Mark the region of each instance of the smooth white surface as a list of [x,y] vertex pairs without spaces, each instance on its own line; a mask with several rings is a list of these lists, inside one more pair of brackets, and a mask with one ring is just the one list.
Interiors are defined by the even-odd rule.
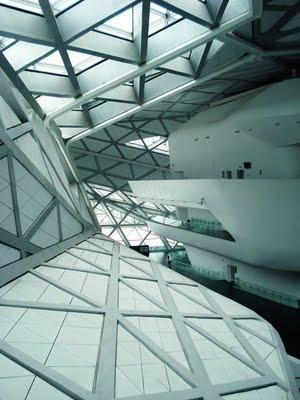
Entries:
[[300,97],[300,79],[291,79],[273,84],[254,92],[253,91],[239,99],[214,107],[200,113],[173,132],[169,135],[170,163],[172,171],[182,171],[185,178],[209,179],[222,177],[222,171],[232,170],[232,177],[236,179],[236,169],[243,169],[243,162],[252,162],[252,168],[243,170],[247,179],[286,178],[300,178],[300,151],[298,145],[300,141],[299,121],[300,117],[299,105]]
[[[64,253],[34,270],[37,276],[29,273],[0,288],[0,301],[13,303],[0,303],[0,353],[4,343],[18,352],[17,360],[25,362],[25,367],[34,363],[47,374],[56,373],[54,383],[59,378],[63,385],[76,385],[90,394],[96,386],[101,386],[112,380],[116,397],[137,396],[158,393],[169,393],[171,400],[180,390],[187,400],[192,386],[217,393],[216,384],[224,384],[226,388],[240,392],[234,385],[251,385],[251,378],[262,379],[266,376],[280,382],[290,391],[290,384],[284,362],[286,356],[271,326],[252,311],[237,303],[199,285],[175,272],[99,235],[83,242]],[[28,398],[63,399],[67,398],[26,370],[0,355],[0,392],[6,394],[9,400],[24,400],[29,390]],[[109,360],[102,358],[105,351],[116,355],[116,362],[111,372],[97,378],[101,361],[107,365]],[[109,323],[110,333],[116,328],[116,339],[103,340],[102,327]],[[119,301],[115,309],[107,299],[107,288]],[[260,400],[269,400],[268,394],[273,392],[258,389],[255,393],[261,396]],[[111,273],[116,268],[118,285],[112,284]],[[87,298],[104,306],[96,308],[85,302]],[[129,271],[132,278],[121,276]],[[83,307],[80,312],[73,307]],[[116,256],[115,248],[121,255]],[[5,371],[5,376],[1,376],[1,371]]]
[[[221,222],[223,226],[234,238],[237,242],[232,242],[161,225],[153,222],[149,223],[150,228],[156,233],[202,249],[247,263],[259,266],[291,270],[299,270],[300,246],[299,248],[300,226],[298,222],[300,215],[300,179],[248,179],[243,180],[201,179],[186,179],[184,180],[158,181],[134,181],[130,183],[135,194],[146,199],[150,198],[163,203],[166,199],[174,205],[187,203],[188,208],[191,204],[194,208],[201,207],[199,199],[204,198],[207,206],[213,215]],[[171,234],[171,230],[177,234]]]

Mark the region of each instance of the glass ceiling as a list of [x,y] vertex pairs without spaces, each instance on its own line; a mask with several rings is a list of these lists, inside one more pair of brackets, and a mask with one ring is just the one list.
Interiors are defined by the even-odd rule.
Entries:
[[[142,179],[169,179],[171,175],[167,137],[181,123],[186,121],[213,102],[261,84],[254,82],[258,72],[252,73],[249,65],[251,46],[243,47],[242,43],[223,39],[228,33],[245,33],[252,20],[258,16],[253,13],[252,0],[245,2],[245,8],[236,6],[237,2],[224,0],[218,1],[175,2],[170,0],[146,2],[132,1],[49,0],[52,9],[43,15],[43,3],[36,0],[0,0],[0,13],[6,16],[0,20],[0,46],[2,63],[10,68],[10,78],[34,111],[43,119],[56,122],[65,140],[76,139],[69,147],[84,182],[101,186],[102,191],[107,187],[107,193],[98,193],[94,196],[96,211],[112,235],[119,235],[119,240],[126,242],[122,224],[132,240],[131,224],[143,230],[149,209],[154,213],[166,213],[171,212],[164,206],[152,208],[151,204],[140,204],[129,194],[128,181]],[[232,76],[230,72],[242,67],[248,62],[247,69]],[[146,239],[144,231],[135,237],[138,242]],[[79,140],[78,134],[87,136],[87,140]],[[91,4],[99,4],[94,10]],[[199,80],[201,87],[195,86]],[[285,31],[285,40],[289,35]]]
[[101,25],[96,30],[96,31],[113,35],[124,39],[133,40],[133,9],[129,9],[112,18],[105,23]]
[[[39,2],[38,0],[0,0],[0,4],[11,6],[19,9],[22,10],[34,13],[42,14],[42,11],[40,7]],[[61,12],[75,4],[79,2],[79,0],[49,0],[50,3],[55,13]]]
[[165,154],[169,155],[169,148],[167,138],[159,136],[155,136],[151,137],[146,137],[142,139],[133,140],[126,143],[128,147],[129,146],[139,148],[143,148],[148,149],[154,152]]
[[7,38],[2,36],[0,36],[0,50],[4,50],[8,46],[14,42],[14,39]]
[[138,201],[131,193],[119,191],[112,193],[111,188],[103,186],[88,184],[87,191],[95,213],[104,234],[121,243],[128,246],[147,245],[151,247],[160,247],[166,249],[171,249],[178,246],[178,242],[164,238],[159,237],[149,230],[146,223],[147,219],[151,216],[158,215],[172,215],[175,211],[174,207],[167,205],[159,206],[149,203]]
[[154,3],[151,3],[150,11],[149,28],[149,35],[152,35],[171,24],[181,19],[182,19],[182,17],[174,12],[171,11]]
[[[32,65],[28,70],[33,70],[43,72],[56,74],[68,76],[64,63],[58,51],[55,52],[39,61],[38,63]],[[70,50],[67,51],[69,57],[75,73],[77,74],[89,68],[99,62],[104,60],[103,58]]]
[[[134,12],[133,8],[127,10],[112,18],[94,30],[100,32],[105,33],[121,38],[133,41],[134,32],[134,28],[133,23]],[[162,7],[152,2],[150,6],[149,26],[148,35],[150,36],[171,24],[181,19],[181,16]]]

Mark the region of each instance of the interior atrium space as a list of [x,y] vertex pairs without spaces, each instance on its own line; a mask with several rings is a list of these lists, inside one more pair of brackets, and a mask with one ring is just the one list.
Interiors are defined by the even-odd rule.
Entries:
[[300,0],[0,0],[0,400],[300,400]]

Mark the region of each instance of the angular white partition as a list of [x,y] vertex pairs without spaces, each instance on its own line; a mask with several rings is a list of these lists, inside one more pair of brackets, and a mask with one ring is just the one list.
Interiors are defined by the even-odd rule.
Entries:
[[271,400],[296,399],[297,391],[280,338],[272,326],[254,312],[168,269],[100,234],[96,234],[3,286],[0,290],[0,395],[7,400],[62,399],[111,399],[115,398],[140,399],[259,399]]

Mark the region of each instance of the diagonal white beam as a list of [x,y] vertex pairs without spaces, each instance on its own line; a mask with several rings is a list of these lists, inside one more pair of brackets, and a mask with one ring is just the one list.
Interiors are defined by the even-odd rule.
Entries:
[[[91,90],[72,102],[48,114],[46,118],[47,123],[65,112],[74,108],[118,86],[132,80],[145,73],[181,55],[182,55],[196,47],[201,45],[215,38],[219,35],[229,31],[241,24],[248,22],[257,17],[251,6],[248,12],[244,13],[238,17],[219,26],[213,30],[206,29],[198,36],[193,39],[181,44],[170,51],[167,51],[160,55],[152,59],[141,66],[133,69],[123,75],[119,76],[111,81],[101,85],[96,88]],[[257,0],[249,0],[249,4],[251,4]]]
[[88,150],[80,149],[76,147],[73,147],[70,149],[77,153],[85,154],[96,157],[109,159],[119,161],[122,163],[124,163],[146,167],[153,169],[161,170],[170,172],[169,168],[159,166],[152,164],[142,162],[124,158],[116,156],[108,155],[104,153],[99,153],[92,151]]
[[1,17],[0,22],[0,35],[7,37],[11,37],[18,40],[28,41],[40,44],[54,46],[54,40],[52,39],[45,19],[41,16],[23,12],[15,9],[2,6],[0,6],[0,13]]
[[65,41],[69,42],[89,31],[125,10],[141,0],[117,0],[101,1],[101,7],[99,1],[100,0],[84,0],[86,1],[80,2],[69,10],[58,17],[58,23]]
[[60,31],[58,27],[57,22],[50,3],[49,0],[39,0],[39,3],[42,10],[45,18],[48,24],[57,47],[64,64],[66,70],[68,74],[73,88],[74,98],[81,94],[81,90],[78,83],[70,58],[64,44]]
[[57,372],[52,368],[48,367],[37,361],[31,357],[5,342],[1,341],[0,344],[0,353],[11,360],[39,377],[48,383],[64,393],[68,396],[75,400],[96,400],[93,394],[81,386],[77,383]]
[[179,14],[188,19],[207,27],[211,26],[213,21],[212,20],[206,4],[198,0],[188,0],[190,1],[182,0],[155,0],[156,3]]
[[100,130],[136,113],[159,102],[191,88],[199,85],[230,71],[243,65],[251,62],[255,60],[255,56],[251,55],[247,55],[210,73],[208,73],[198,79],[192,80],[172,90],[146,102],[120,114],[110,119],[98,124],[92,128],[84,131],[74,136],[68,140],[67,145],[68,147],[72,143],[97,132]]
[[118,286],[119,258],[119,245],[115,241],[113,248],[111,267],[111,274],[109,278],[107,300],[108,310],[104,320],[101,346],[99,350],[99,354],[97,370],[97,376],[95,390],[96,397],[100,399],[110,399],[114,397],[115,387],[115,366],[117,354],[118,316]]

